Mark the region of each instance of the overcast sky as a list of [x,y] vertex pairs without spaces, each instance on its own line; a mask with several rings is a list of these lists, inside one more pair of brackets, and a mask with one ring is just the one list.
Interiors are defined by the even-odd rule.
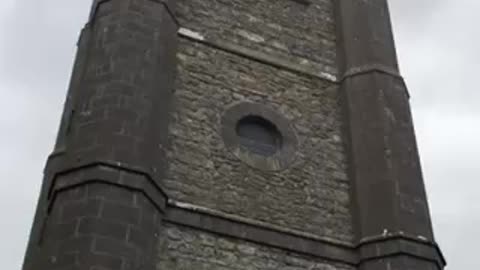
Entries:
[[[409,87],[424,172],[437,239],[449,262],[448,270],[480,269],[477,250],[480,239],[480,182],[480,173],[475,164],[479,164],[480,146],[478,140],[480,133],[480,92],[476,78],[480,63],[479,43],[480,37],[479,0],[390,0],[391,10],[402,72]],[[91,0],[0,0],[0,131],[0,221],[0,256],[1,268],[9,270],[20,269],[42,177],[42,170],[55,138],[75,51],[75,44],[79,31],[86,19]]]

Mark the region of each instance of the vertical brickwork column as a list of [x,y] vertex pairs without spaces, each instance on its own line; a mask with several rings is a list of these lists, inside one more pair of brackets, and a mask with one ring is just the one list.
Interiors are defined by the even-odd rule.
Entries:
[[[44,249],[33,269],[146,269],[150,269],[153,265],[154,247],[158,237],[158,231],[160,227],[161,211],[139,191],[133,191],[122,187],[99,182],[65,190],[57,194],[52,209],[49,214],[46,229],[40,243]],[[126,181],[139,181],[134,177],[124,175]],[[120,176],[116,171],[111,173]],[[82,175],[72,177],[83,177]]]
[[175,73],[177,25],[172,12],[174,1],[146,0],[96,0],[93,5],[90,20],[82,32],[74,70],[55,150],[47,165],[44,182],[23,270],[65,269],[106,270],[154,269],[154,249],[166,201],[161,182],[164,173],[169,113]]
[[342,85],[346,118],[345,122],[349,132],[348,142],[351,178],[353,182],[353,208],[356,214],[356,227],[361,269],[375,270],[432,269],[443,269],[445,262],[434,240],[427,201],[418,154],[410,110],[408,93],[403,80],[399,73],[388,8],[386,0],[353,0],[349,1],[336,1],[338,38],[340,43],[341,68],[343,72]]
[[126,163],[138,167],[155,167],[158,162],[151,157],[160,150],[159,144],[166,143],[166,137],[159,133],[167,127],[167,115],[171,95],[175,69],[176,25],[169,11],[172,5],[168,2],[149,0],[110,0],[106,1],[97,1],[91,20],[91,38],[87,61],[82,78],[80,93],[75,94],[74,116],[70,127],[71,133],[67,141],[71,158],[78,163],[83,163],[88,160],[99,159]]

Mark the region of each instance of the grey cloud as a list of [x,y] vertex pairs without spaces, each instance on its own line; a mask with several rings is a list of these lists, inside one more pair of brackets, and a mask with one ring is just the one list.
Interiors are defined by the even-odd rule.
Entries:
[[0,225],[0,255],[4,269],[20,269],[36,202],[43,168],[47,156],[50,151],[54,141],[73,59],[76,39],[89,7],[89,1],[55,0],[38,1],[34,0],[2,0],[0,4],[0,93],[2,97],[0,101],[2,130],[0,137],[0,165],[0,188],[3,192],[0,201],[0,212],[12,218],[2,218]]
[[480,2],[465,0],[456,1],[452,0],[434,1],[390,0],[401,67],[412,96],[412,104],[426,183],[438,240],[441,245],[450,264],[449,269],[475,269],[480,267],[480,263],[473,259],[476,255],[476,242],[480,240],[479,232],[480,224],[480,204],[477,193],[479,174],[477,157],[480,152],[480,146],[477,140],[480,130],[480,110],[477,104],[480,99],[480,92],[475,90],[476,80],[476,72],[479,67],[479,55],[476,48],[479,41],[478,17],[477,12],[480,8]]
[[402,65],[404,74],[411,90],[416,92],[415,104],[446,106],[451,109],[460,110],[477,111],[476,100],[480,100],[480,92],[471,90],[474,83],[476,70],[480,67],[480,60],[475,48],[479,41],[480,30],[478,26],[477,12],[480,8],[480,2],[467,0],[459,1],[434,1],[392,0],[391,6],[395,28],[396,40],[401,62],[407,62],[408,66]]

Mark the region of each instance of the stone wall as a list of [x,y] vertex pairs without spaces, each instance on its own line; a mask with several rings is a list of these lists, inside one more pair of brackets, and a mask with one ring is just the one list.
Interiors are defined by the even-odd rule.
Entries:
[[336,60],[336,42],[333,1],[329,0],[312,0],[310,4],[299,3],[303,1],[280,0],[179,0],[177,10],[178,16],[181,26],[202,34],[209,38],[225,40],[256,50],[268,53],[302,65],[309,66],[333,75],[337,73]]
[[[165,184],[172,199],[318,236],[350,243],[353,238],[349,193],[350,186],[346,173],[346,159],[342,141],[341,112],[338,85],[333,82],[304,74],[292,72],[241,56],[209,43],[221,40],[235,44],[240,48],[247,48],[276,57],[285,57],[294,63],[309,58],[308,62],[325,65],[325,72],[335,72],[335,37],[333,23],[333,9],[331,1],[312,1],[312,5],[305,5],[291,0],[271,1],[179,1],[178,14],[182,28],[186,28],[206,38],[206,42],[198,42],[185,38],[180,38],[178,55],[178,69],[173,117],[170,127],[171,146],[168,152],[169,167]],[[280,114],[289,121],[298,138],[298,145],[294,161],[284,171],[271,172],[255,169],[238,160],[225,146],[221,135],[222,125],[221,119],[228,107],[241,102],[252,102],[263,105]],[[241,34],[247,32],[264,37],[264,40],[254,40]],[[280,43],[288,49],[284,50],[274,47]]]
[[230,269],[261,270],[352,270],[356,268],[351,266],[339,263],[332,263],[316,258],[304,255],[296,254],[283,250],[231,238],[221,237],[208,233],[192,230],[188,228],[171,225],[167,225],[163,232],[158,251],[159,256],[158,258],[157,269],[185,270],[197,269],[195,270],[226,270]]

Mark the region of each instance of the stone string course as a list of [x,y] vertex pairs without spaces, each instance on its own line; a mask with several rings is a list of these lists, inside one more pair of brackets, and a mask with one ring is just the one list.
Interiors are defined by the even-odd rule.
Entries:
[[334,13],[334,2],[330,0],[316,0],[307,5],[290,0],[211,0],[207,1],[201,0],[179,0],[177,10],[177,16],[181,26],[211,39],[217,39],[226,40],[247,48],[267,53],[324,72],[334,75],[338,74],[337,67],[337,55]]
[[157,269],[167,269],[188,270],[192,269],[203,270],[225,270],[229,269],[248,270],[353,270],[356,268],[344,264],[328,262],[320,259],[293,253],[287,251],[234,239],[219,236],[212,234],[172,225],[166,225],[163,232],[161,233],[162,237],[159,244]]

